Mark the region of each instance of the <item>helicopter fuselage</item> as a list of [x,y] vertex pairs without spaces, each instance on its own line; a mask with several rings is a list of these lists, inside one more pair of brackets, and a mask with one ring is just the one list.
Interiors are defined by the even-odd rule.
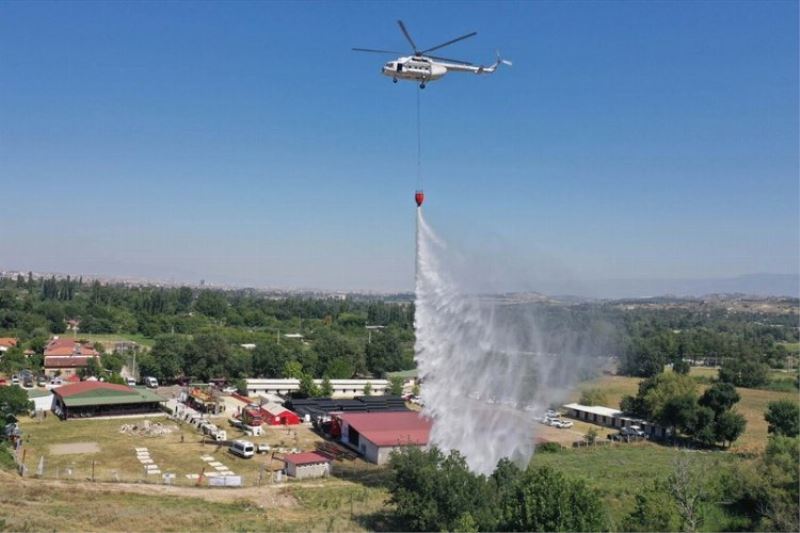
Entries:
[[447,67],[424,57],[409,56],[407,57],[401,57],[395,60],[387,62],[382,68],[382,74],[397,80],[407,80],[425,83],[429,81],[435,81],[446,75],[448,71]]

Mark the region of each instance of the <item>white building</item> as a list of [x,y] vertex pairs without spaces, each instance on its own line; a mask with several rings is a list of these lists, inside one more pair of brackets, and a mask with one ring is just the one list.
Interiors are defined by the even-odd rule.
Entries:
[[[330,381],[333,391],[332,397],[339,398],[349,398],[364,395],[364,390],[367,384],[371,384],[371,394],[377,396],[385,394],[390,387],[389,381],[382,379],[331,379]],[[275,379],[263,378],[246,379],[248,396],[276,394],[284,396],[300,390],[300,380],[295,378]],[[322,385],[323,379],[315,379],[314,383],[318,386]]]
[[563,406],[567,411],[566,416],[591,423],[608,427],[620,429],[624,427],[629,427],[635,425],[639,426],[649,437],[658,438],[663,438],[669,435],[669,430],[659,425],[629,416],[620,410],[602,406],[588,406],[575,403],[571,403]]

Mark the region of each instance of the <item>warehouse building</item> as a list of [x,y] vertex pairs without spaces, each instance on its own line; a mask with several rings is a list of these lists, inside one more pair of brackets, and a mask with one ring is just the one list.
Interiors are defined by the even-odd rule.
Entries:
[[[383,395],[390,386],[389,381],[382,379],[331,379],[330,382],[333,392],[332,396],[336,398],[350,398],[364,394],[366,385],[370,385],[372,395]],[[300,390],[300,380],[293,378],[277,379],[260,378],[256,379],[246,379],[247,394],[250,396],[274,394],[285,396]],[[322,385],[323,379],[315,379],[314,383],[318,386]]]
[[330,413],[349,412],[375,412],[408,411],[404,399],[399,396],[362,396],[351,399],[319,398],[293,399],[285,402],[286,407],[297,413],[302,418],[307,418],[312,421],[329,418]]
[[658,439],[669,436],[669,430],[659,425],[633,417],[627,415],[620,410],[602,406],[588,406],[575,403],[571,403],[563,406],[567,411],[566,416],[575,419],[595,424],[618,429],[622,429],[623,427],[638,426],[646,433],[648,437]]
[[164,400],[156,394],[149,390],[95,381],[87,381],[66,385],[53,389],[53,412],[62,419],[139,414],[159,413],[161,404]]
[[331,459],[315,452],[307,452],[303,453],[288,454],[283,457],[287,475],[299,479],[316,478],[328,476],[331,472]]
[[408,446],[421,447],[428,445],[432,421],[413,411],[399,412],[345,413],[335,416],[340,428],[340,438],[341,442],[359,451],[366,460],[381,465],[388,462],[391,452]]

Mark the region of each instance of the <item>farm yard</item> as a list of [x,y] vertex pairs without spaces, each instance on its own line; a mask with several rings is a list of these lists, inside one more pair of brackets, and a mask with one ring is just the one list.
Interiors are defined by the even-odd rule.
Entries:
[[[218,473],[242,476],[244,485],[250,486],[271,481],[271,472],[282,469],[281,450],[313,450],[321,439],[304,425],[289,428],[265,426],[262,437],[245,437],[256,444],[268,444],[278,452],[274,461],[271,453],[258,454],[251,459],[243,459],[228,453],[228,446],[204,443],[194,426],[162,417],[126,418],[61,421],[52,416],[42,420],[22,419],[20,425],[24,433],[24,461],[30,475],[35,475],[43,458],[42,477],[57,479],[94,479],[99,481],[146,482],[163,483],[161,474],[175,474],[174,485],[197,485],[198,475],[214,476]],[[219,424],[227,430],[230,439],[245,438],[243,433],[220,420]]]

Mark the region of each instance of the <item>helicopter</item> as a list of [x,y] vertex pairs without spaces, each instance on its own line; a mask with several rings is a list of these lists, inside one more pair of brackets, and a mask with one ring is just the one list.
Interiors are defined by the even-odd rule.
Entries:
[[476,35],[478,32],[471,32],[438,45],[424,50],[419,50],[402,20],[397,21],[402,32],[412,47],[413,55],[409,56],[402,56],[403,52],[376,49],[358,48],[353,48],[352,51],[388,54],[400,54],[401,56],[383,65],[381,72],[384,75],[392,78],[394,83],[403,80],[419,82],[420,88],[425,89],[427,82],[439,80],[449,72],[468,72],[480,75],[494,73],[501,64],[512,66],[511,62],[500,58],[499,52],[495,63],[487,66],[479,65],[464,61],[429,55],[427,54]]

